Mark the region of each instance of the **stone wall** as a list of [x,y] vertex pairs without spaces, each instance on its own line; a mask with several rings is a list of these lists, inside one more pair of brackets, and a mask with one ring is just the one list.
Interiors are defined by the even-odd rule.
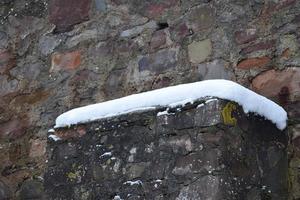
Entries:
[[300,124],[299,102],[300,88],[300,53],[299,49],[300,31],[300,1],[294,0],[196,0],[183,1],[177,0],[154,0],[140,1],[118,0],[3,0],[0,3],[0,162],[0,193],[3,197],[18,196],[22,197],[29,193],[39,193],[42,189],[45,160],[47,130],[53,126],[55,118],[63,112],[75,107],[111,99],[134,93],[167,86],[207,79],[221,78],[233,80],[275,101],[284,107],[289,113],[289,129],[291,144],[289,149],[290,161],[290,189],[291,199],[300,198],[300,179],[298,169],[300,162],[299,132]]
[[61,140],[49,140],[47,168],[45,174],[45,183],[46,199],[72,199],[76,200],[93,199],[112,199],[116,200],[125,199],[131,200],[135,199],[198,200],[202,199],[219,200],[266,200],[271,199],[286,200],[288,196],[288,185],[287,134],[278,130],[274,124],[252,114],[245,115],[242,108],[233,102],[216,99],[203,99],[195,103],[183,107],[169,108],[164,113],[165,108],[149,111],[129,114],[70,127],[57,129],[52,133]]

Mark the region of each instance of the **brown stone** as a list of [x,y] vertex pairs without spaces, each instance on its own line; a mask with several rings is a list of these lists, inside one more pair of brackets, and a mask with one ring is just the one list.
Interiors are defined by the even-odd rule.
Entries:
[[261,42],[247,47],[243,48],[241,52],[242,54],[246,54],[251,53],[256,51],[267,50],[273,48],[276,43],[276,41],[274,40],[268,40],[270,41]]
[[239,31],[235,32],[235,39],[238,44],[242,44],[250,42],[256,39],[257,37],[256,33],[256,29],[245,29],[247,30]]
[[86,130],[85,127],[81,126],[77,126],[79,127],[73,127],[75,128],[65,130],[61,129],[62,130],[56,130],[55,133],[56,136],[64,140],[67,140],[73,138],[79,138],[85,135],[86,134]]
[[81,62],[81,55],[80,51],[72,51],[74,52],[60,53],[56,53],[52,54],[51,67],[50,72],[56,72],[62,70],[72,70],[76,69],[80,66]]
[[151,49],[156,49],[166,44],[167,40],[167,36],[165,31],[164,30],[160,30],[156,32],[155,32],[152,37],[151,39],[150,46]]
[[[170,8],[176,5],[178,0],[166,0],[159,2],[155,3],[151,3],[144,7],[145,9],[145,10],[144,14],[149,18],[155,18],[159,17],[164,14],[165,11]],[[141,3],[144,4],[146,3]]]
[[238,63],[237,68],[247,70],[252,68],[256,68],[263,67],[267,65],[271,62],[271,59],[268,57],[261,57],[259,58],[250,58],[243,60]]
[[0,74],[2,74],[6,73],[12,68],[15,66],[15,60],[13,56],[10,51],[6,50],[1,50],[0,48]]
[[278,1],[280,2],[276,4],[275,9],[275,10],[279,10],[287,7],[292,5],[296,3],[296,0],[280,0],[282,1]]
[[289,48],[288,48],[286,49],[282,52],[282,53],[280,57],[283,59],[288,59],[290,57],[291,53]]
[[254,78],[252,82],[252,86],[253,90],[267,97],[274,98],[281,103],[283,103],[287,101],[295,101],[300,99],[300,68],[288,68],[282,71],[270,70],[263,73]]
[[30,145],[31,145],[29,153],[29,155],[31,158],[35,158],[42,157],[45,155],[46,151],[46,147],[47,141],[45,140],[36,139],[34,140],[30,140]]
[[50,93],[49,91],[39,90],[35,91],[31,92],[33,93],[25,94],[21,94],[17,96],[16,97],[13,101],[14,101],[14,104],[23,105],[25,103],[30,104],[34,104],[43,101],[48,97],[49,97]]
[[164,4],[150,4],[146,9],[146,16],[150,18],[154,18],[160,15],[165,11],[166,7]]
[[74,25],[80,23],[89,19],[89,10],[90,8],[91,0],[51,0],[49,6],[49,18],[50,22],[56,25],[56,31],[59,32],[69,31],[72,27]]
[[26,131],[29,125],[27,119],[20,119],[16,118],[18,119],[13,119],[1,124],[0,125],[0,138],[6,138],[15,139],[21,137]]

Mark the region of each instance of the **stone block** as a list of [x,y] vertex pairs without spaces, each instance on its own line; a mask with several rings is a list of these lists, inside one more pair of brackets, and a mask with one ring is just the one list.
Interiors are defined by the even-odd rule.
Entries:
[[104,12],[107,10],[107,5],[106,0],[95,0],[95,3],[97,11]]
[[192,42],[188,47],[188,51],[190,62],[194,63],[195,64],[203,62],[211,55],[212,49],[212,45],[210,40],[208,39],[200,41],[197,42],[197,41]]
[[245,70],[256,68],[259,68],[267,66],[269,63],[270,65],[271,59],[268,57],[260,57],[258,58],[249,58],[241,61],[237,64],[237,68]]
[[204,63],[198,65],[197,68],[201,80],[216,79],[221,79],[232,80],[234,77],[233,71],[232,73],[229,68],[229,64],[223,60],[213,60],[212,62]]
[[72,70],[76,69],[80,66],[81,62],[81,55],[80,51],[72,51],[74,52],[58,53],[53,53],[51,57],[51,65],[50,72],[57,72],[61,70]]
[[282,71],[270,70],[262,73],[253,79],[252,84],[252,88],[257,92],[267,97],[273,98],[277,100],[279,102],[284,104],[284,102],[293,101],[299,100],[300,94],[300,86],[299,88],[300,80],[300,69],[298,68],[288,68]]
[[91,1],[92,0],[51,0],[49,4],[49,16],[50,22],[56,25],[56,31],[59,32],[63,32],[71,30],[72,26],[76,24],[80,23],[89,19],[89,12]]
[[139,59],[138,63],[139,71],[145,71],[145,70],[159,74],[169,69],[174,68],[175,68],[177,60],[177,50],[175,49],[171,49],[169,50],[162,50],[156,53],[145,56],[140,59]]
[[192,8],[186,17],[186,22],[188,25],[188,26],[192,31],[197,33],[198,32],[204,31],[211,28],[214,24],[215,20],[215,13],[214,9],[210,6],[197,6],[193,8]]
[[243,44],[248,43],[256,39],[257,37],[257,33],[256,35],[257,30],[255,29],[245,29],[247,30],[236,31],[235,34],[235,39],[238,44]]

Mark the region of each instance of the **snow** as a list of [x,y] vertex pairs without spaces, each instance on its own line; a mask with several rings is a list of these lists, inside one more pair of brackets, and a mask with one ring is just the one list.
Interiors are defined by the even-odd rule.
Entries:
[[100,158],[108,156],[111,156],[112,154],[112,152],[106,152],[100,156]]
[[49,128],[48,133],[54,133],[56,131],[54,129],[50,129]]
[[286,126],[287,114],[283,108],[270,100],[232,81],[218,79],[220,80],[209,80],[186,84],[183,84],[132,95],[117,99],[74,109],[60,115],[56,120],[55,128],[63,127],[95,120],[103,118],[111,117],[136,111],[149,110],[159,107],[174,107],[188,103],[193,102],[198,99],[205,97],[215,97],[230,100],[236,102],[242,106],[245,113],[252,112],[264,117],[274,123],[282,131]]
[[120,199],[122,198],[118,195],[114,196],[113,200],[122,200],[124,199]]
[[134,181],[127,181],[122,184],[129,184],[130,186],[135,185],[142,185],[143,184],[142,181],[138,180]]
[[53,140],[53,141],[57,141],[61,140],[61,138],[53,134],[52,134],[47,137]]

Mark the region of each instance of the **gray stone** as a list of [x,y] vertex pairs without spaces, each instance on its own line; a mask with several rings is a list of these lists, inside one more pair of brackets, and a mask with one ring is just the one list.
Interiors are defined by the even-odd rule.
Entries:
[[166,145],[172,148],[174,153],[181,153],[186,154],[192,151],[193,149],[193,145],[189,136],[188,135],[184,135],[182,136],[176,136],[172,137],[167,140],[160,140],[160,146],[165,145]]
[[198,179],[198,180],[191,184],[182,188],[176,200],[195,199],[204,199],[217,200],[222,199],[220,195],[219,197],[220,187],[219,189],[220,180],[217,176],[208,175]]
[[210,40],[208,39],[200,41],[197,42],[195,41],[191,43],[188,47],[188,50],[190,62],[195,63],[200,63],[206,60],[210,55],[212,51],[212,45]]
[[9,188],[5,183],[0,180],[0,199],[3,200],[10,200],[12,198],[12,194]]
[[22,184],[20,192],[20,199],[28,200],[31,199],[42,199],[43,195],[43,184],[41,182],[34,180],[27,180]]
[[198,106],[196,110],[194,121],[195,121],[195,126],[205,127],[206,126],[212,126],[223,122],[221,112],[223,105],[222,107],[222,102],[218,99],[210,99],[199,105]]
[[278,49],[279,53],[281,54],[286,50],[288,49],[289,51],[290,56],[294,56],[298,51],[299,47],[299,41],[298,43],[297,38],[295,35],[289,34],[291,35],[284,35],[284,36],[280,38],[280,43]]
[[214,13],[215,12],[213,8],[210,6],[197,6],[193,8],[187,16],[187,22],[188,26],[192,29],[193,32],[202,32],[206,30],[207,29],[211,29],[213,26],[215,20]]
[[7,34],[3,31],[0,31],[0,49],[6,49],[8,46],[8,40],[9,42]]
[[19,83],[16,79],[10,80],[9,80],[8,76],[4,75],[0,75],[0,96],[4,96],[10,93],[17,92],[19,89]]
[[43,55],[48,55],[52,53],[55,49],[55,48],[59,46],[64,39],[63,37],[57,36],[50,36],[44,35],[46,36],[42,36],[39,41],[39,49]]
[[163,50],[153,54],[151,54],[147,56],[142,57],[138,62],[139,72],[144,71],[146,70],[151,72],[160,73],[165,71],[168,69],[173,68],[176,66],[177,58],[177,54],[176,49],[172,49],[170,50]]
[[214,60],[214,61],[206,63],[200,64],[198,66],[198,70],[200,77],[201,80],[216,79],[224,79],[231,80],[234,78],[234,74],[228,68],[228,63],[223,60]]
[[146,30],[152,30],[152,31],[156,29],[157,29],[158,26],[157,25],[155,21],[150,21],[146,23],[146,24],[134,27],[134,28],[126,30],[122,32],[121,32],[120,36],[126,38],[131,38],[137,36],[139,34],[140,34]]
[[102,12],[106,11],[107,7],[107,5],[106,0],[95,0],[95,3],[97,11],[101,11]]
[[86,30],[81,33],[80,34],[75,36],[71,38],[66,41],[66,45],[70,48],[71,48],[77,45],[82,42],[93,39],[97,38],[97,30],[95,29],[91,29],[93,30]]
[[128,170],[128,178],[131,179],[135,179],[141,177],[141,176],[145,170],[145,169],[148,164],[146,163],[138,163],[136,164],[130,164],[127,166]]

